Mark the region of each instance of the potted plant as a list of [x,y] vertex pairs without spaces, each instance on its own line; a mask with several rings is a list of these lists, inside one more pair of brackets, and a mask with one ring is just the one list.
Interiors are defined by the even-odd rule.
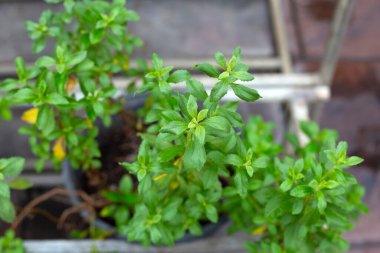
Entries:
[[129,76],[131,81],[130,85],[133,89],[134,79],[139,78],[145,70],[144,61],[139,60],[137,68],[131,68],[129,56],[134,48],[142,45],[143,41],[127,31],[128,22],[138,21],[139,17],[137,13],[125,8],[126,0],[103,1],[105,0],[94,1],[46,0],[46,2],[55,4],[61,3],[64,7],[62,12],[44,11],[37,22],[27,21],[25,25],[29,35],[33,42],[33,53],[42,53],[46,44],[51,43],[55,49],[53,55],[46,54],[38,57],[34,64],[28,67],[20,56],[15,59],[17,77],[4,80],[0,85],[0,92],[5,95],[0,97],[0,115],[5,119],[11,119],[10,107],[20,105],[26,105],[31,107],[23,113],[22,118],[28,125],[21,127],[18,133],[29,136],[29,143],[34,154],[38,159],[35,165],[37,172],[41,172],[46,162],[50,160],[56,169],[60,169],[64,162],[68,161],[71,167],[76,168],[86,173],[89,178],[97,178],[97,170],[101,165],[99,144],[96,138],[99,134],[100,121],[106,126],[111,126],[112,117],[118,113],[124,116],[123,107],[125,100],[124,93],[118,97],[113,78],[116,74]]
[[[303,122],[301,127],[311,141],[302,147],[295,136],[289,135],[288,142],[294,146],[294,153],[285,153],[282,146],[274,142],[271,124],[265,123],[258,117],[251,117],[246,124],[237,110],[238,102],[221,102],[229,91],[242,101],[253,102],[261,98],[257,91],[244,85],[244,81],[254,80],[247,65],[242,62],[240,48],[235,49],[229,62],[221,52],[214,54],[218,67],[206,63],[195,65],[196,69],[215,79],[215,84],[209,92],[201,82],[193,79],[188,71],[166,66],[158,55],[153,54],[151,68],[141,62],[139,70],[128,70],[129,58],[125,55],[142,42],[126,32],[125,24],[139,18],[135,12],[124,9],[125,0],[76,2],[64,0],[65,11],[61,13],[44,12],[38,23],[27,22],[27,28],[34,42],[35,52],[43,50],[45,38],[50,37],[56,41],[55,56],[42,56],[28,69],[21,58],[16,59],[18,79],[8,79],[0,85],[7,92],[1,103],[7,106],[12,103],[33,105],[22,117],[31,125],[20,128],[20,133],[29,135],[33,152],[40,158],[36,165],[37,170],[41,170],[45,161],[51,160],[58,169],[66,158],[74,168],[80,168],[96,184],[87,186],[88,193],[107,200],[92,215],[111,219],[121,235],[129,241],[137,241],[145,244],[172,245],[188,234],[202,235],[202,226],[215,222],[227,215],[232,222],[230,232],[242,230],[257,236],[253,243],[247,243],[247,251],[255,252],[341,252],[347,249],[347,244],[341,237],[342,233],[350,228],[352,219],[366,209],[361,200],[363,189],[345,169],[361,162],[359,157],[347,157],[347,143],[341,142],[336,146],[337,134],[330,130],[321,130],[314,122]],[[101,171],[100,150],[96,137],[99,132],[95,119],[100,118],[106,126],[111,124],[112,116],[121,110],[122,104],[113,98],[117,91],[113,84],[112,74],[122,73],[143,78],[143,85],[137,88],[136,93],[146,94],[146,104],[131,119],[138,149],[135,160],[132,150],[129,159],[121,158],[117,161],[125,168],[122,174],[117,174],[117,187],[108,185],[97,172]],[[74,92],[75,87],[80,90],[81,96]],[[63,1],[48,0],[55,3]]]
[[295,135],[289,135],[288,140],[294,149],[294,153],[279,156],[280,149],[273,141],[272,126],[264,123],[260,118],[251,118],[244,128],[243,132],[246,146],[253,148],[253,153],[264,153],[269,159],[265,168],[255,171],[252,178],[247,182],[247,198],[242,199],[231,189],[225,190],[225,208],[229,209],[230,217],[233,223],[231,231],[243,230],[261,238],[245,246],[251,252],[344,252],[348,250],[350,244],[342,238],[342,234],[353,227],[352,221],[358,218],[361,212],[366,212],[366,206],[360,201],[364,194],[364,189],[346,169],[362,162],[361,158],[355,156],[347,157],[347,142],[339,142],[337,146],[338,135],[335,131],[327,129],[320,130],[316,123],[307,121],[301,123],[301,128],[304,134],[309,138],[309,142],[302,147]]
[[33,42],[33,52],[38,53],[42,52],[48,40],[54,42],[55,54],[51,56],[40,56],[31,67],[26,67],[23,59],[19,57],[15,60],[17,79],[8,79],[1,83],[1,88],[8,93],[3,103],[26,104],[32,107],[23,114],[22,119],[31,125],[20,128],[20,133],[29,136],[29,141],[33,152],[39,159],[36,164],[37,171],[41,171],[47,160],[52,160],[56,168],[60,167],[63,160],[68,159],[73,167],[83,169],[96,168],[100,166],[99,158],[100,154],[99,148],[95,138],[98,132],[98,127],[93,124],[98,117],[108,127],[111,123],[111,116],[121,110],[123,101],[113,98],[117,90],[113,84],[113,76],[117,74],[124,74],[129,68],[129,55],[135,46],[142,46],[142,41],[128,32],[126,23],[140,19],[138,14],[131,10],[125,9],[125,0],[105,1],[84,1],[76,2],[72,1],[46,0],[50,3],[56,3],[63,2],[64,12],[53,13],[50,9],[43,12],[38,22],[27,21],[25,25],[29,35]]
[[210,64],[201,64],[194,66],[216,81],[208,95],[202,83],[187,77],[186,92],[173,91],[170,85],[177,75],[185,78],[186,72],[170,72],[173,67],[164,67],[162,60],[155,54],[152,59],[154,70],[147,74],[148,84],[142,87],[139,92],[150,91],[153,105],[143,113],[148,127],[146,133],[141,134],[142,140],[136,161],[132,163],[123,162],[124,167],[139,180],[137,191],[132,187],[131,175],[125,175],[120,185],[118,198],[112,198],[116,203],[106,207],[101,214],[118,218],[117,225],[120,233],[125,234],[129,240],[142,242],[147,245],[151,243],[171,245],[188,231],[196,235],[202,233],[201,226],[205,221],[216,222],[221,214],[227,214],[232,222],[230,232],[243,230],[261,237],[247,247],[249,252],[342,252],[348,249],[348,243],[341,237],[342,233],[351,228],[353,219],[367,209],[360,200],[365,191],[345,169],[363,162],[359,157],[347,157],[347,145],[344,141],[336,145],[338,134],[331,130],[320,130],[315,122],[301,122],[301,128],[311,141],[302,147],[295,135],[288,135],[288,142],[294,146],[294,153],[284,154],[282,146],[273,141],[273,126],[262,121],[261,117],[250,117],[245,125],[240,114],[236,112],[238,102],[220,103],[230,86],[236,96],[244,101],[253,102],[261,97],[256,91],[243,85],[239,81],[249,81],[254,78],[248,72],[248,66],[241,62],[240,50],[236,49],[228,62],[220,51],[215,56],[219,69]]

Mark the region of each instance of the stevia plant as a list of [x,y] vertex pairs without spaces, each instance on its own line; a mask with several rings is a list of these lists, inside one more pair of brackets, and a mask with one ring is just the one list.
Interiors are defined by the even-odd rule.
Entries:
[[[347,157],[347,143],[343,142],[336,143],[338,136],[335,131],[326,129],[321,131],[315,122],[301,122],[301,128],[310,140],[305,146],[300,146],[298,139],[294,135],[290,135],[288,139],[294,148],[296,154],[289,154],[282,158],[277,155],[278,151],[272,152],[268,150],[255,150],[255,152],[265,152],[269,160],[266,167],[256,171],[248,182],[247,197],[242,199],[232,189],[226,189],[225,194],[226,198],[225,208],[229,213],[233,223],[231,231],[244,230],[258,237],[254,242],[246,245],[248,252],[285,252],[289,253],[296,252],[344,252],[348,250],[350,244],[342,238],[342,234],[353,227],[353,222],[366,208],[361,199],[364,193],[364,188],[360,186],[353,175],[344,170],[362,162],[361,157]],[[250,147],[274,147],[268,125],[263,124],[262,120],[256,120],[248,123],[244,128],[245,146]]]
[[[255,168],[264,166],[265,160],[261,157],[253,156],[251,150],[244,149],[239,130],[243,125],[241,115],[236,112],[238,102],[220,103],[231,86],[236,96],[250,103],[260,98],[258,92],[246,86],[240,82],[253,80],[253,76],[247,72],[249,67],[241,61],[240,49],[237,47],[228,63],[222,53],[218,52],[215,57],[221,71],[210,64],[201,64],[194,66],[207,75],[215,78],[215,84],[209,95],[201,82],[191,79],[189,72],[182,70],[172,71],[173,67],[165,67],[161,58],[154,54],[152,58],[153,70],[146,75],[146,84],[137,92],[151,92],[147,103],[152,106],[142,112],[148,126],[146,132],[141,134],[142,141],[136,161],[132,163],[122,163],[129,173],[137,177],[138,185],[136,193],[131,185],[130,175],[126,175],[121,182],[119,192],[108,192],[108,198],[116,203],[102,210],[102,215],[115,218],[120,233],[126,235],[129,240],[145,243],[166,244],[171,245],[188,231],[194,235],[202,234],[201,223],[205,221],[218,222],[224,185],[230,185],[236,187],[242,196],[245,191],[245,182]],[[243,166],[232,168],[225,158],[230,155],[243,158]],[[172,89],[179,81],[186,83],[187,90],[183,93]]]
[[[20,128],[19,132],[29,136],[29,140],[33,153],[40,158],[36,164],[36,169],[40,171],[47,160],[52,160],[55,166],[59,167],[63,159],[68,158],[75,168],[80,167],[84,169],[100,167],[100,162],[96,159],[101,155],[95,138],[99,129],[92,124],[98,117],[108,126],[111,122],[111,116],[121,109],[120,101],[112,98],[117,91],[113,84],[113,76],[117,74],[124,74],[129,69],[130,57],[134,47],[142,45],[142,41],[128,32],[127,23],[140,19],[137,13],[125,8],[126,0],[101,1],[85,0],[78,1],[68,0],[45,0],[49,3],[63,3],[63,10],[55,13],[50,10],[44,11],[37,22],[29,21],[25,23],[29,36],[33,42],[33,52],[38,53],[42,52],[49,41],[55,50],[53,55],[44,55],[39,57],[32,66],[27,67],[23,59],[19,57],[15,60],[17,78],[6,80],[0,84],[0,88],[7,93],[0,102],[9,108],[9,104],[26,104],[32,107],[23,114],[22,119],[30,124]],[[3,110],[2,115],[9,119],[9,111]]]
[[[362,159],[355,157],[346,157],[347,144],[341,141],[336,147],[337,133],[331,130],[319,130],[318,125],[312,122],[301,122],[301,128],[311,141],[302,147],[294,134],[287,137],[295,152],[285,155],[283,147],[275,142],[273,136],[273,124],[266,123],[259,117],[250,117],[246,125],[237,111],[238,102],[220,103],[230,88],[242,100],[252,102],[260,98],[256,91],[243,85],[241,81],[249,81],[253,79],[246,65],[241,62],[240,50],[236,49],[228,63],[221,52],[214,54],[219,68],[209,64],[201,64],[194,66],[210,77],[215,78],[215,85],[208,94],[201,82],[194,80],[188,72],[183,70],[172,71],[174,67],[165,67],[162,60],[155,53],[152,58],[153,70],[146,75],[146,85],[140,88],[137,92],[150,92],[146,107],[140,111],[147,126],[147,131],[141,134],[142,141],[135,163],[121,163],[138,181],[137,191],[133,186],[132,175],[125,175],[120,183],[118,191],[107,192],[103,195],[113,203],[102,210],[101,216],[114,218],[119,232],[132,241],[139,241],[145,244],[172,244],[188,232],[194,235],[202,234],[202,222],[217,222],[221,214],[227,214],[232,221],[230,232],[243,230],[256,236],[256,240],[246,245],[248,252],[343,252],[349,246],[340,235],[351,228],[353,219],[366,209],[361,200],[364,190],[345,169],[360,163]],[[186,89],[181,92],[172,89],[180,82],[186,83]]]

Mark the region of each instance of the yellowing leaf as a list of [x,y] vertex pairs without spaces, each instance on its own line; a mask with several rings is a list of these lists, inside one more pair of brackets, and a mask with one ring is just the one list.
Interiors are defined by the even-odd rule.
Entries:
[[127,61],[123,63],[122,67],[124,70],[128,70],[129,66],[129,61],[128,63]]
[[61,160],[65,158],[66,154],[65,146],[64,142],[64,138],[62,136],[55,141],[53,148],[53,153],[55,158],[61,161]]
[[76,77],[74,76],[70,76],[66,84],[66,91],[68,94],[75,88],[76,84]]
[[170,189],[174,190],[178,188],[179,184],[179,182],[177,181],[173,181],[172,183],[171,181],[170,188]]
[[39,109],[37,108],[31,108],[23,113],[21,117],[22,120],[30,124],[35,124],[37,120],[38,116]]
[[251,234],[254,235],[260,235],[266,231],[267,227],[265,226],[261,226],[251,231]]
[[162,174],[154,178],[154,181],[156,181],[160,180],[168,175],[165,173]]
[[87,118],[86,120],[85,118],[85,121],[90,129],[93,128],[93,125],[91,120]]

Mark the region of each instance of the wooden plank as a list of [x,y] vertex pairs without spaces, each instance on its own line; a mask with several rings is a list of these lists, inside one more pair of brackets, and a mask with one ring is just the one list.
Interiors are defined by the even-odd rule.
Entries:
[[33,184],[33,187],[60,187],[64,185],[64,179],[61,173],[59,172],[58,172],[54,174],[47,174],[42,172],[42,174],[22,174],[22,177],[26,179]]
[[282,73],[288,73],[292,72],[292,65],[288,46],[288,42],[286,34],[285,21],[283,14],[281,2],[280,0],[270,0],[271,19],[273,28],[273,33],[275,41],[276,50],[279,55],[281,61]]
[[331,83],[338,59],[341,46],[342,42],[344,38],[345,31],[347,30],[348,24],[353,10],[354,0],[339,0],[336,7],[333,21],[331,25],[331,29],[325,52],[324,57],[320,66],[320,75],[324,85],[331,85]]
[[[276,70],[281,68],[281,60],[278,58],[272,57],[274,58],[252,57],[245,57],[243,61],[247,64],[253,69],[262,71],[263,70]],[[193,58],[195,59],[187,58],[170,58],[165,60],[165,64],[169,66],[173,66],[176,68],[192,69],[196,64],[210,62],[212,63],[216,61],[212,58]],[[16,75],[15,66],[13,63],[7,62],[0,62],[0,76],[4,76],[4,77]],[[31,67],[33,63],[30,62],[26,63],[26,67]],[[133,60],[131,66],[133,67],[137,66]],[[151,60],[147,59],[149,61]]]
[[28,253],[91,253],[95,247],[99,253],[111,252],[116,253],[197,253],[212,253],[216,252],[221,253],[241,253],[246,252],[243,247],[248,236],[242,234],[237,236],[225,236],[202,239],[187,243],[180,243],[172,247],[166,247],[162,246],[146,248],[136,243],[130,243],[120,240],[34,240],[25,240],[25,246]]
[[[255,80],[248,82],[240,82],[240,83],[252,88],[257,89],[263,98],[258,101],[261,102],[276,102],[291,101],[295,99],[303,99],[307,101],[325,101],[329,99],[330,95],[330,91],[328,87],[319,85],[320,81],[319,76],[314,74],[298,74],[292,73],[290,74],[259,74],[255,75]],[[206,87],[208,91],[214,86],[217,81],[216,79],[200,76],[192,76],[197,80],[201,81]],[[125,78],[115,78],[114,80],[115,86],[121,90],[124,90],[126,86],[130,81]],[[236,100],[236,98],[231,90],[230,90],[223,100]],[[185,88],[185,83],[180,83],[173,86],[180,90]]]
[[[297,73],[283,74],[279,74],[255,74],[255,80],[248,82],[237,82],[239,83],[260,89],[290,88],[309,88],[320,84],[320,80],[318,75],[314,74],[303,74]],[[193,75],[192,78],[201,82],[207,87],[211,87],[216,84],[218,80],[214,78],[205,77],[204,75]],[[122,90],[125,88],[130,81],[129,79],[121,77],[115,77],[113,80],[116,87]],[[177,88],[182,89],[186,86],[183,82],[182,83],[172,85]],[[141,83],[137,83],[137,87],[141,85]]]

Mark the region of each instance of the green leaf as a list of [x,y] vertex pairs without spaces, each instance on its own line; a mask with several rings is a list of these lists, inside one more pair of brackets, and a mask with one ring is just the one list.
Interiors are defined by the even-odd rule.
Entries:
[[176,111],[172,110],[164,110],[166,111],[162,111],[162,116],[169,121],[182,121],[182,118],[180,114]]
[[39,58],[36,62],[36,66],[39,67],[44,67],[46,68],[56,65],[56,60],[54,58],[47,56],[43,56]]
[[289,224],[285,229],[283,237],[284,239],[285,248],[286,248],[288,252],[300,252],[296,249],[299,249],[300,245],[304,242],[306,234],[307,234],[307,228],[305,224],[301,222],[296,222]]
[[25,63],[23,58],[19,57],[18,56],[15,60],[16,69],[17,73],[17,75],[21,78],[25,77],[26,72],[26,68]]
[[155,53],[153,53],[152,58],[152,63],[155,70],[158,70],[162,68],[163,66],[163,60]]
[[259,168],[266,168],[268,165],[268,158],[266,157],[260,157],[255,160],[254,161],[252,165],[254,166],[252,167]]
[[150,230],[150,239],[153,241],[151,242],[158,243],[162,237],[160,231],[154,226],[152,226]]
[[323,214],[325,209],[326,209],[327,203],[326,201],[323,193],[319,191],[318,193],[317,191],[317,201],[318,211],[322,214]]
[[218,65],[224,69],[225,71],[227,68],[227,64],[226,59],[223,53],[219,51],[215,53],[214,57]]
[[55,122],[54,111],[47,106],[45,105],[43,105],[39,111],[37,121],[37,126],[45,135],[49,135],[55,128]]
[[252,166],[250,165],[246,165],[245,167],[248,175],[251,177],[253,176],[254,170]]
[[187,110],[189,114],[192,118],[196,118],[197,116],[198,110],[198,106],[196,98],[194,96],[190,95],[188,99],[187,106]]
[[119,190],[123,193],[130,193],[133,189],[133,183],[131,177],[128,175],[124,175],[120,181],[119,184]]
[[237,84],[231,84],[231,86],[236,96],[237,96],[241,99],[248,102],[253,102],[257,100],[261,97],[258,92],[254,89],[249,88],[243,85]]
[[195,130],[194,134],[197,139],[200,144],[204,144],[205,142],[205,140],[206,132],[204,127],[200,125],[198,125],[195,129]]
[[203,167],[206,161],[206,154],[204,146],[196,139],[192,140],[194,141],[190,141],[186,147],[186,149],[184,155],[184,162],[185,168],[189,169],[190,170],[201,170]]
[[238,60],[240,61],[241,59],[241,49],[242,48],[238,47],[234,49],[233,53],[233,57],[234,57]]
[[186,81],[190,78],[190,75],[188,71],[184,70],[177,70],[172,73],[167,80],[167,82],[172,83],[177,83],[181,82]]
[[239,156],[235,154],[228,154],[226,158],[226,161],[224,161],[228,164],[239,167],[243,165],[243,161],[240,156]]
[[215,116],[208,118],[201,123],[201,125],[213,128],[218,130],[227,131],[231,128],[230,127],[229,123],[224,117],[218,116]]
[[146,169],[140,169],[137,174],[138,181],[142,181],[145,177],[147,173]]
[[15,177],[19,175],[23,169],[24,168],[25,160],[24,158],[14,157],[10,158],[4,159],[0,159],[0,170],[2,174],[6,177]]
[[29,181],[23,178],[17,178],[15,179],[9,183],[9,187],[12,189],[19,190],[24,190],[30,188],[32,185],[33,184]]
[[302,199],[296,199],[293,204],[292,209],[292,213],[293,215],[297,215],[301,213],[304,207],[304,203]]
[[215,67],[210,64],[206,63],[204,63],[200,64],[194,65],[196,66],[194,67],[207,75],[211,77],[217,78],[220,74],[220,73]]
[[94,65],[93,61],[89,60],[90,59],[86,59],[80,63],[76,66],[76,70],[79,72],[91,71],[89,70],[93,69]]
[[356,156],[351,156],[353,157],[349,157],[346,162],[346,165],[350,166],[354,166],[359,164],[363,162],[365,160],[361,158]]
[[129,21],[136,21],[140,20],[140,17],[137,12],[136,12],[132,10],[127,10],[126,13],[126,19]]
[[18,90],[14,93],[12,97],[13,101],[13,102],[18,103],[32,103],[37,97],[33,90],[29,88],[22,88]]
[[214,223],[216,223],[218,220],[218,214],[217,210],[214,206],[209,204],[210,205],[206,205],[206,215],[208,219]]
[[104,29],[102,28],[98,29],[95,29],[90,32],[90,43],[92,44],[96,44],[100,42],[103,38],[104,34]]
[[298,198],[302,198],[313,193],[314,191],[312,187],[304,185],[300,185],[302,186],[298,186],[293,189],[292,190],[290,193],[291,196]]
[[198,222],[192,222],[189,226],[189,230],[191,234],[197,236],[201,236],[202,234],[202,228]]
[[323,188],[333,189],[339,186],[339,183],[337,181],[331,180],[326,180],[328,181],[323,181],[320,183],[320,187]]
[[3,181],[0,181],[0,197],[10,198],[10,191],[9,187],[7,183]]
[[33,53],[38,54],[36,53],[40,53],[45,47],[45,43],[46,44],[45,38],[40,38],[33,41],[32,48]]
[[289,197],[285,195],[281,194],[275,194],[268,202],[265,207],[265,216],[267,217],[271,217],[279,215],[281,215],[286,212],[288,212],[291,206],[290,204],[289,206]]
[[82,51],[78,52],[72,55],[70,59],[67,64],[73,66],[78,64],[82,62],[83,62],[87,55],[87,52],[85,51]]
[[209,110],[208,109],[204,109],[200,111],[197,116],[197,121],[199,122],[206,118]]
[[220,81],[222,82],[218,82],[212,89],[210,95],[211,101],[215,101],[216,102],[220,101],[222,97],[226,95],[228,91],[228,88],[229,86],[227,82]]
[[182,121],[173,121],[171,122],[165,126],[161,128],[160,132],[171,133],[177,135],[179,135],[186,131],[188,127],[188,125],[186,122]]
[[312,166],[312,170],[314,175],[318,180],[322,175],[322,170],[323,172],[321,164],[317,163],[313,163]]
[[313,139],[317,137],[319,132],[319,128],[318,124],[312,121],[301,121],[300,125],[302,130],[308,137]]
[[159,157],[161,162],[167,162],[173,159],[177,156],[182,152],[183,152],[183,147],[179,146],[173,146],[168,148],[167,148],[160,151],[159,153]]
[[248,180],[247,175],[240,170],[237,170],[233,179],[236,186],[236,188],[238,193],[241,197],[245,197],[247,193]]
[[0,196],[0,201],[1,205],[0,212],[0,219],[6,222],[10,223],[14,220],[15,216],[15,210],[11,202],[8,198],[5,198]]
[[280,246],[280,245],[277,244],[273,242],[271,244],[271,253],[283,253],[283,251]]
[[294,166],[294,170],[297,172],[302,172],[302,171],[304,168],[304,161],[303,159],[299,159],[295,162]]
[[53,105],[61,105],[68,104],[69,102],[65,97],[58,93],[54,92],[49,94],[48,94],[46,98],[46,102]]
[[207,97],[208,96],[206,91],[202,83],[196,80],[188,80],[186,83],[187,88],[190,94],[194,96],[198,99],[204,101]]
[[181,199],[173,199],[175,200],[171,200],[170,204],[169,204],[165,207],[164,212],[163,219],[167,221],[171,221],[175,217],[178,212],[179,206],[180,206],[182,202]]
[[293,185],[293,181],[291,179],[287,179],[281,183],[280,188],[283,192],[286,192],[291,189],[292,185]]
[[232,75],[239,80],[244,81],[252,81],[254,79],[253,75],[245,71],[236,71],[238,72],[233,72]]

